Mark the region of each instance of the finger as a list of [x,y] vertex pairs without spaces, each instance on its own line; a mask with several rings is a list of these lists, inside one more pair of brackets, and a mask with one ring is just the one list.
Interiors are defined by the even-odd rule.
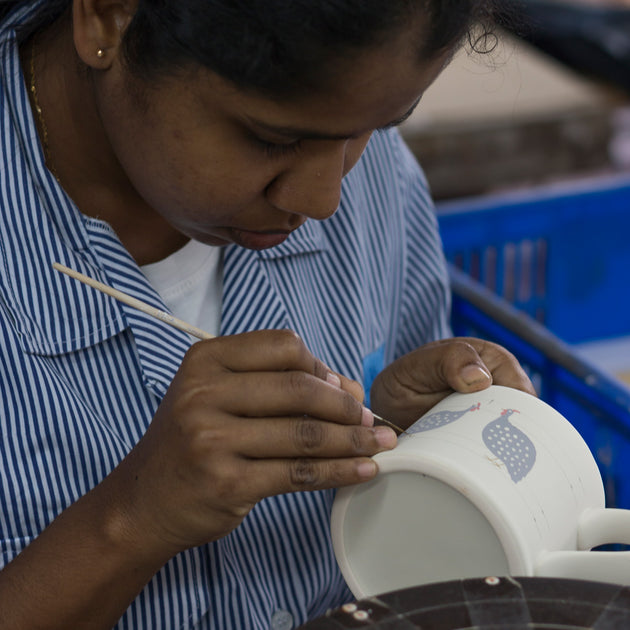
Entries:
[[192,346],[190,353],[195,353],[194,359],[198,361],[206,361],[211,358],[226,369],[236,372],[298,370],[307,372],[325,380],[331,371],[321,360],[312,355],[302,340],[295,332],[288,330],[263,330],[222,337],[201,341]]
[[245,491],[254,494],[256,501],[268,496],[295,492],[320,490],[334,488],[366,482],[375,477],[378,471],[377,463],[369,458],[359,458],[323,460],[303,458],[304,459],[252,460],[243,463],[247,477],[250,481],[249,486]]
[[529,393],[535,393],[531,381],[514,355],[500,345],[485,340],[474,338],[463,337],[437,341],[424,347],[445,348],[441,363],[441,368],[437,374],[451,389],[464,393],[482,390],[492,384],[496,384],[523,390]]
[[219,408],[235,416],[252,417],[267,417],[301,415],[306,415],[331,422],[369,426],[373,425],[373,415],[358,400],[349,393],[311,374],[301,371],[266,372],[257,372],[224,374],[222,378],[209,379],[196,387],[197,403],[198,407]]
[[396,381],[390,385],[391,390],[396,388],[400,391],[389,391],[394,398],[413,391],[422,396],[457,390],[467,391],[473,388],[484,388],[493,382],[491,375],[473,346],[464,339],[451,339],[427,344],[397,361]]
[[483,364],[488,370],[492,376],[492,383],[521,390],[536,396],[536,392],[530,379],[518,360],[513,354],[503,347],[499,345],[488,341],[472,338],[463,338],[463,340],[469,343],[477,352]]
[[470,392],[480,390],[492,384],[492,377],[473,346],[464,339],[450,340],[430,343],[397,360],[389,369],[379,375],[372,390],[372,406],[378,414],[385,408],[387,419],[401,426],[406,426],[454,391]]
[[490,369],[485,364],[476,349],[467,338],[450,339],[436,346],[436,352],[440,346],[447,346],[438,365],[437,377],[442,382],[442,386],[460,392],[471,392],[478,391],[487,387],[493,383],[493,377]]
[[391,429],[384,426],[375,427],[347,426],[326,422],[307,417],[296,417],[292,418],[254,419],[239,419],[238,424],[239,433],[237,451],[240,455],[252,459],[291,458],[341,458],[365,456],[371,456],[379,452],[393,448],[397,442],[396,433]]
[[334,374],[339,378],[340,384],[340,388],[349,393],[355,398],[358,402],[363,403],[365,396],[364,390],[362,385],[358,382],[354,380],[337,373]]

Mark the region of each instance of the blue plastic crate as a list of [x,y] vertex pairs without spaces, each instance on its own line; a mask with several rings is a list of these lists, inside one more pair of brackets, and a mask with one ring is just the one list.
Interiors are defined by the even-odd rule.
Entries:
[[630,334],[630,179],[587,184],[583,186],[445,203],[438,206],[438,216],[446,253],[450,266],[453,294],[452,326],[456,335],[472,335],[495,341],[513,352],[529,372],[542,398],[563,414],[579,431],[593,452],[603,476],[608,506],[630,508],[630,443],[630,389],[579,356],[571,343]]
[[448,260],[494,292],[530,315],[564,340],[570,343],[630,334],[630,179],[590,182],[578,186],[446,203],[439,205],[439,220]]

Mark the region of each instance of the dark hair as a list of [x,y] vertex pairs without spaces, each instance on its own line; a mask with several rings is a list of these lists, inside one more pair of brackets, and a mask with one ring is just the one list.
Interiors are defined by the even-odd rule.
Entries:
[[[134,74],[145,78],[186,67],[195,62],[211,69],[240,87],[274,95],[295,93],[320,84],[326,77],[327,62],[385,40],[388,34],[401,31],[408,24],[418,23],[418,56],[430,59],[458,43],[470,30],[473,24],[489,24],[493,15],[492,0],[139,0],[137,11],[125,34],[124,47],[127,63]],[[73,0],[43,0],[29,22],[20,27],[20,37],[25,38],[69,12]],[[34,0],[0,0],[0,21],[15,7],[31,5]],[[492,32],[484,26],[475,41],[487,47],[487,35]]]

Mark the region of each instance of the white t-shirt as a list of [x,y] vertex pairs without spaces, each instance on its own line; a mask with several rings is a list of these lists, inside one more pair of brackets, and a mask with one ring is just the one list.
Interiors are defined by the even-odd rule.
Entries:
[[197,241],[191,240],[186,245],[163,260],[142,266],[141,270],[175,316],[216,336],[219,332],[221,319],[222,285],[222,248],[203,244]]

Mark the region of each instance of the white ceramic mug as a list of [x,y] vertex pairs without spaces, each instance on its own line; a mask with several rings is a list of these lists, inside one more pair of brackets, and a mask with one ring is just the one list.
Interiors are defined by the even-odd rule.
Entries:
[[395,449],[376,455],[380,473],[369,483],[339,489],[333,506],[331,526],[335,554],[346,581],[357,599],[425,583],[476,577],[512,575],[579,578],[630,585],[630,551],[588,551],[594,547],[611,543],[630,544],[630,510],[606,509],[602,479],[593,456],[581,436],[565,418],[541,400],[515,389],[493,386],[479,393],[450,395],[421,418],[401,437]]

